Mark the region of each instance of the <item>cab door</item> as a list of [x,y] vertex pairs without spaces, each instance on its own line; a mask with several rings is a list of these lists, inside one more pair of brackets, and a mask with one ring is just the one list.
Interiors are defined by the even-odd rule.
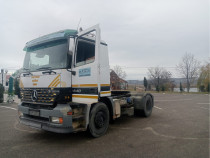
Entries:
[[96,25],[86,30],[79,32],[77,37],[76,40],[72,70],[76,72],[76,74],[72,76],[72,100],[73,102],[84,103],[90,103],[90,104],[98,101],[100,89],[100,79],[99,81],[100,67],[99,59],[100,51],[100,30],[99,25]]

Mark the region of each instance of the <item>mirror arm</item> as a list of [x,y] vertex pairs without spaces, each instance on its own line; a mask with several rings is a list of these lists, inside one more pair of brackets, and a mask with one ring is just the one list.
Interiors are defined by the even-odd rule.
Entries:
[[75,76],[76,75],[76,71],[74,71],[67,69],[67,71],[73,73],[71,74]]

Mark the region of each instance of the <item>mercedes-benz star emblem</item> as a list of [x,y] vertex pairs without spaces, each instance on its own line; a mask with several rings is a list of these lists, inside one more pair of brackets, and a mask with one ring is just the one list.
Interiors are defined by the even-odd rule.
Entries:
[[36,101],[37,99],[37,92],[38,91],[34,90],[33,89],[31,97],[32,101]]

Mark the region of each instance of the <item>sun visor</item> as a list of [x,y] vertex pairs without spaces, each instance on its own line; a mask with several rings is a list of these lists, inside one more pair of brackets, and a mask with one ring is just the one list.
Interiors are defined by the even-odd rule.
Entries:
[[26,51],[28,50],[28,46],[29,47],[39,44],[54,40],[59,39],[67,38],[71,36],[75,36],[77,34],[77,30],[73,30],[68,29],[60,31],[57,32],[42,36],[31,41],[27,42],[23,50]]

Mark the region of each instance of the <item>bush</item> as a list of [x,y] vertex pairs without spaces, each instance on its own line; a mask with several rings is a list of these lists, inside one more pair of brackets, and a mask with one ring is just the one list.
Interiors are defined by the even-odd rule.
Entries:
[[151,84],[148,84],[148,90],[149,90],[153,89],[151,88]]
[[165,91],[165,86],[163,84],[161,87],[161,91],[165,92],[163,91]]
[[156,89],[156,91],[159,92],[160,90],[160,88],[157,84]]
[[208,83],[207,88],[207,92],[210,92],[210,83]]
[[1,104],[4,100],[3,101],[4,97],[3,98],[4,95],[4,88],[2,84],[0,84],[0,102]]
[[180,92],[183,92],[184,91],[181,81],[180,84]]
[[200,92],[205,92],[205,86],[203,85],[202,84],[199,88]]

